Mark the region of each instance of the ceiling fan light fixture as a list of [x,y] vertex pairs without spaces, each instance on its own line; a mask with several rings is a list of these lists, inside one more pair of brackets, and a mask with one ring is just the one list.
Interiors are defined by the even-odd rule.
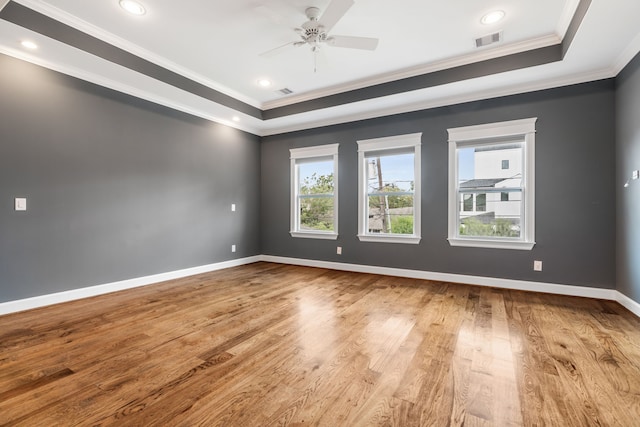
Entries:
[[136,1],[130,0],[120,0],[119,3],[120,7],[132,15],[141,16],[145,14],[146,10],[143,5]]
[[503,19],[505,16],[505,12],[501,10],[495,10],[484,15],[481,19],[481,23],[485,25],[488,25],[496,23]]

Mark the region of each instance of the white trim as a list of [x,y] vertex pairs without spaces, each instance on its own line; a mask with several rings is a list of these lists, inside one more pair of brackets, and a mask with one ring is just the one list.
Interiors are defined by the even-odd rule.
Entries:
[[408,244],[419,244],[421,239],[420,235],[411,235],[389,234],[358,234],[357,236],[360,241],[367,242],[397,243]]
[[218,270],[252,263],[260,261],[261,256],[248,257],[195,267],[136,278],[129,279],[111,283],[80,288],[18,300],[0,303],[0,315],[12,313],[60,303],[86,298],[157,283]]
[[[400,277],[474,285],[536,292],[619,301],[618,292],[613,289],[595,288],[569,285],[486,277],[405,269],[333,262],[263,255],[259,257],[261,261],[285,264],[324,268],[336,270],[385,275]],[[640,309],[640,304],[633,302],[637,305],[636,309]]]
[[496,98],[522,94],[563,87],[615,77],[619,73],[612,68],[606,68],[587,72],[560,76],[542,81],[532,82],[525,82],[505,87],[494,88],[483,90],[473,90],[461,95],[448,96],[435,99],[429,95],[430,88],[424,88],[412,92],[415,93],[424,93],[423,100],[411,103],[402,103],[389,106],[384,106],[386,101],[406,96],[406,93],[399,93],[373,99],[368,102],[362,101],[358,104],[365,110],[355,112],[350,109],[351,104],[331,108],[336,114],[320,119],[313,119],[312,115],[317,114],[317,110],[299,114],[300,119],[305,121],[277,125],[278,119],[266,120],[263,124],[267,126],[261,129],[260,136],[268,136],[365,120],[401,114],[476,101],[483,101]]
[[101,285],[93,286],[18,300],[0,303],[0,315],[8,314],[41,307],[158,283],[165,281],[218,270],[262,261],[275,263],[332,269],[334,270],[394,276],[500,288],[573,296],[593,298],[616,301],[635,315],[640,317],[640,304],[618,291],[612,289],[596,288],[568,285],[495,278],[384,267],[313,260],[266,255],[260,255],[244,258],[132,279]]
[[407,134],[363,140],[357,140],[358,148],[358,152],[366,152],[384,150],[399,148],[412,148],[421,145],[422,132],[419,133]]
[[290,149],[290,159],[300,159],[305,158],[324,157],[333,156],[338,154],[338,150],[339,144],[338,143],[334,144],[330,144],[324,145]]
[[640,317],[640,304],[622,293],[616,290],[615,301],[616,301],[637,316]]
[[[451,246],[464,246],[478,248],[491,248],[525,250],[532,250],[535,244],[535,125],[537,118],[531,118],[468,126],[448,129],[449,140],[448,169],[448,241]],[[502,142],[492,142],[501,138],[515,136],[524,138],[522,186],[523,202],[521,239],[513,240],[501,238],[467,238],[459,235],[458,193],[458,148],[468,146],[482,144],[483,142],[501,144]]]
[[293,237],[298,238],[324,239],[327,240],[335,240],[338,238],[338,234],[334,232],[333,233],[325,232],[310,232],[290,231],[290,235]]
[[152,63],[210,88],[254,107],[263,109],[260,102],[210,79],[209,79],[166,58],[141,47],[77,17],[48,3],[36,0],[15,0],[16,2],[74,28],[78,30]]
[[535,242],[501,240],[496,240],[473,238],[454,238],[450,237],[448,239],[450,246],[471,247],[482,248],[503,249],[526,250],[530,250],[535,246]]
[[464,143],[464,142],[482,139],[524,135],[535,132],[535,125],[537,118],[531,118],[491,123],[453,128],[448,129],[449,142]]
[[[238,123],[213,115],[212,112],[220,109],[228,111],[228,116],[239,115],[247,119],[251,118],[230,108],[211,102],[216,105],[215,109],[207,110],[185,104],[173,97],[167,98],[159,95],[154,91],[149,91],[123,83],[119,80],[110,79],[89,71],[46,59],[4,46],[0,46],[0,53],[73,77],[110,89],[142,99],[160,105],[230,127],[238,129],[254,134],[264,136],[257,127],[248,125],[244,122]],[[221,112],[218,116],[225,116]],[[118,64],[110,64],[120,67]]]
[[487,50],[480,50],[473,53],[402,69],[398,71],[389,72],[350,82],[329,87],[319,90],[315,90],[290,96],[285,98],[267,101],[262,104],[262,109],[267,110],[281,107],[368,87],[449,69],[528,51],[555,45],[561,43],[561,38],[556,34],[549,34],[541,37],[503,45],[499,47]]
[[[339,143],[307,147],[290,149],[290,233],[292,237],[301,238],[326,239],[336,240],[338,236],[339,204],[339,184],[338,163]],[[333,222],[333,232],[323,232],[303,231],[299,230],[299,199],[298,194],[299,186],[298,165],[297,161],[304,159],[319,159],[331,157],[333,162],[333,170],[334,188],[333,199],[334,203]]]
[[8,5],[9,0],[0,0],[0,12],[6,5],[7,3]]
[[[358,149],[358,240],[365,242],[380,242],[395,243],[418,244],[421,239],[421,167],[422,159],[421,150],[422,132],[418,133],[398,135],[357,141]],[[367,232],[368,217],[367,160],[367,153],[396,149],[411,148],[414,156],[414,200],[413,213],[414,235],[387,234],[375,234]]]

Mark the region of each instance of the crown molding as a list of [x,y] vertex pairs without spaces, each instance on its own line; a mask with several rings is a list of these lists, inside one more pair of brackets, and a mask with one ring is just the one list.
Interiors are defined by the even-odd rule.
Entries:
[[[398,114],[407,113],[434,108],[500,97],[526,93],[600,80],[615,77],[616,73],[612,68],[557,78],[529,84],[517,84],[509,87],[470,92],[465,94],[434,99],[424,95],[424,101],[414,103],[397,105],[370,110],[351,113],[337,110],[351,108],[350,104],[333,108],[337,111],[331,117],[314,121],[307,121],[301,120],[299,124],[276,126],[271,126],[264,130],[260,136],[267,136],[353,122]],[[396,94],[388,97],[376,98],[375,105],[379,105],[384,103],[385,98],[391,98],[404,95]],[[360,108],[366,108],[363,102],[372,102],[370,100],[358,103]]]
[[11,0],[13,1],[80,31],[103,41],[136,56],[149,61],[157,65],[224,94],[257,108],[262,108],[261,104],[256,100],[246,96],[179,65],[159,55],[157,55],[141,47],[117,36],[41,0]]
[[617,58],[612,67],[616,75],[620,73],[634,58],[640,51],[640,34],[638,34],[628,45]]
[[563,39],[579,6],[581,0],[568,0],[565,4],[556,28],[556,33]]
[[471,54],[449,58],[370,77],[314,91],[294,95],[272,101],[265,102],[261,108],[265,110],[273,109],[328,96],[381,84],[466,65],[550,46],[561,43],[561,39],[556,33],[516,43],[506,44],[499,48],[481,49]]
[[[260,135],[260,129],[249,126],[244,122],[234,122],[214,115],[204,109],[196,108],[187,105],[176,101],[174,98],[169,98],[158,95],[150,91],[143,90],[137,87],[125,84],[120,81],[107,78],[88,71],[61,63],[47,60],[35,55],[31,55],[20,50],[8,48],[0,45],[0,53],[73,77],[110,89],[179,111],[213,122],[257,135]],[[229,109],[228,117],[239,114],[235,110]],[[118,66],[116,64],[108,63],[114,66]],[[220,108],[229,108],[220,106]]]

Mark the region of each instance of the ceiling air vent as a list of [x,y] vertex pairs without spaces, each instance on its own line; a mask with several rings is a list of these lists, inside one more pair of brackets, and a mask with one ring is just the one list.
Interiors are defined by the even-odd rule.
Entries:
[[277,91],[277,92],[283,95],[287,95],[293,93],[293,91],[288,88],[284,88]]
[[484,47],[493,44],[501,42],[503,37],[502,36],[502,31],[495,33],[478,38],[475,39],[475,44],[477,48]]

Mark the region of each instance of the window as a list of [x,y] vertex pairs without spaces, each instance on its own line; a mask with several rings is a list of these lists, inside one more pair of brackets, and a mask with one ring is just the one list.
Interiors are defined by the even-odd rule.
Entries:
[[294,149],[290,149],[291,169],[291,217],[290,234],[294,237],[299,237],[325,239],[337,239],[338,233],[338,170],[337,166],[338,154],[338,144]]
[[536,118],[449,129],[449,241],[452,246],[465,246],[531,250],[535,244],[535,183],[534,179],[535,127]]
[[418,244],[420,239],[420,163],[421,133],[403,135],[362,141],[358,141],[359,173],[359,230],[358,237],[362,241]]

